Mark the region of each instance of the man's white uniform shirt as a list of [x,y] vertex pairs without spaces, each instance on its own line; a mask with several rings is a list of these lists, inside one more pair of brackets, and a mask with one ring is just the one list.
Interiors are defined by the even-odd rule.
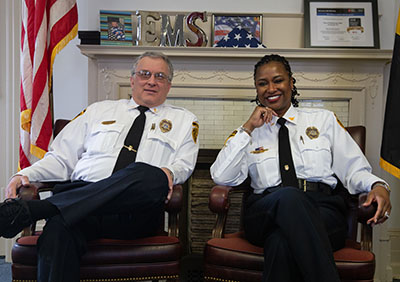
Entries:
[[[110,176],[126,137],[133,122],[139,114],[138,105],[131,99],[129,100],[103,101],[90,105],[84,113],[69,123],[54,140],[44,158],[18,173],[19,174],[28,176],[30,181],[49,181],[80,180],[95,182]],[[174,175],[174,184],[183,183],[192,173],[196,162],[199,146],[197,138],[198,128],[197,118],[190,112],[182,108],[170,105],[164,103],[145,112],[146,120],[144,131],[137,153],[136,162],[144,162],[160,168],[165,167],[171,170]]]
[[[296,171],[297,178],[315,182],[323,182],[334,188],[337,183],[336,175],[351,194],[370,191],[372,184],[378,181],[386,183],[381,179],[372,174],[370,165],[359,147],[349,134],[338,121],[332,112],[322,109],[311,109],[295,108],[291,106],[284,116],[289,133],[292,155]],[[270,124],[265,124],[259,128],[254,129],[250,136],[245,132],[239,129],[234,132],[225,144],[211,168],[211,176],[216,184],[235,186],[243,182],[247,177],[251,176],[251,185],[256,193],[261,193],[267,188],[279,185],[281,181],[279,166],[278,145],[278,133],[280,126],[277,122],[278,118],[274,117]]]

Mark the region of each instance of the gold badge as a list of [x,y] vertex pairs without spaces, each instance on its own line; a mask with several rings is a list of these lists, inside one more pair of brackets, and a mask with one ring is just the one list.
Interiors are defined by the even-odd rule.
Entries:
[[116,122],[115,120],[110,120],[108,121],[103,121],[102,124],[107,125],[112,124]]
[[249,152],[252,154],[259,154],[267,151],[270,149],[264,149],[262,145],[261,147],[259,147],[252,151]]
[[317,128],[312,126],[313,127],[308,127],[306,130],[306,135],[311,139],[315,139],[319,137],[319,132]]
[[172,128],[172,122],[169,120],[164,119],[164,120],[161,121],[159,125],[160,128],[163,133],[169,132]]
[[197,143],[197,141],[199,130],[199,124],[197,122],[193,122],[192,125],[192,137],[195,143]]

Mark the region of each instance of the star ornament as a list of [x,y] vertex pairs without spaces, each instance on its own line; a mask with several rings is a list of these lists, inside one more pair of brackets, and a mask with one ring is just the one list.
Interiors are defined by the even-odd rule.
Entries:
[[242,38],[240,34],[238,34],[240,33],[236,34],[234,38],[236,39],[234,40],[240,41],[241,37]]

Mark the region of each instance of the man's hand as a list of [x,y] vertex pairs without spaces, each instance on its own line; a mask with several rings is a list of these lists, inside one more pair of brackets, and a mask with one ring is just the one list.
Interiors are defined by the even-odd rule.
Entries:
[[167,196],[166,203],[170,200],[172,195],[173,189],[173,177],[172,173],[168,168],[162,167],[161,170],[163,170],[166,175],[167,175],[168,179],[168,183],[169,191]]
[[22,186],[28,185],[30,184],[29,180],[27,176],[17,175],[15,175],[10,181],[6,189],[6,198],[16,198],[17,194],[17,189]]
[[389,193],[386,188],[378,183],[374,185],[372,190],[369,192],[366,200],[363,206],[368,206],[375,202],[376,204],[377,202],[377,210],[375,214],[372,218],[367,221],[368,224],[370,224],[374,225],[382,223],[388,219],[391,211],[391,205],[390,200]]

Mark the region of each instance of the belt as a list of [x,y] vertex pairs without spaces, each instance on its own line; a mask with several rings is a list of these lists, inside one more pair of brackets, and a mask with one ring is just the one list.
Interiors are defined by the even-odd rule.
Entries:
[[332,188],[328,185],[324,183],[320,182],[311,182],[304,179],[298,179],[299,187],[299,189],[303,190],[304,192],[309,191],[313,191],[322,192],[326,194],[331,195],[332,191]]
[[[311,182],[304,179],[298,179],[298,188],[304,191],[305,192],[309,191],[318,192],[322,192],[326,194],[331,195],[332,193],[332,188],[328,185],[324,183],[320,182]],[[268,193],[270,193],[276,191],[281,188],[281,185],[277,185],[279,186],[270,187],[264,190],[263,194]]]

